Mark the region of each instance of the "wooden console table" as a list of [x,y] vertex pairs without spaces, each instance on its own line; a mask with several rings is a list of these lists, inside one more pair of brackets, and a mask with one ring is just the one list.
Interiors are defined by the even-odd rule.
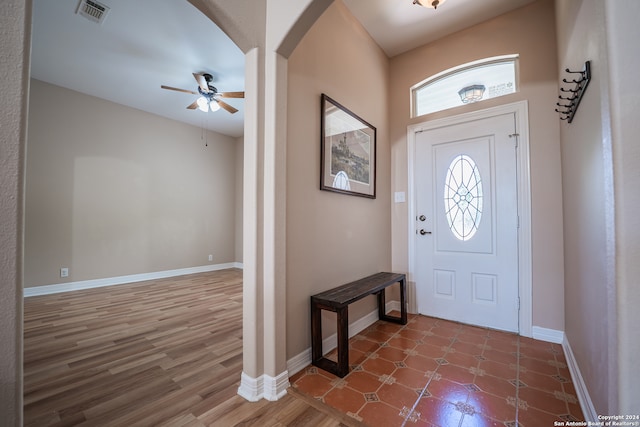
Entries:
[[[378,319],[405,325],[407,321],[406,300],[406,279],[405,274],[382,272],[332,289],[315,295],[311,296],[311,324],[312,346],[312,364],[340,377],[347,375],[349,371],[349,349],[348,344],[349,336],[348,305],[369,295],[376,294],[378,302]],[[323,309],[337,313],[337,351],[338,359],[337,363],[324,357],[322,347],[321,313]],[[385,289],[396,283],[400,284],[400,297],[401,313],[400,317],[386,315],[385,306]]]

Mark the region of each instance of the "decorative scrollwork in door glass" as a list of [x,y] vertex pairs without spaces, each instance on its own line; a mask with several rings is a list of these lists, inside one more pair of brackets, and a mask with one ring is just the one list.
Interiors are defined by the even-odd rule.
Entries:
[[464,241],[471,239],[477,231],[482,217],[483,201],[482,181],[479,169],[473,159],[466,155],[462,154],[455,157],[449,166],[445,180],[444,189],[444,206],[449,228],[457,239]]

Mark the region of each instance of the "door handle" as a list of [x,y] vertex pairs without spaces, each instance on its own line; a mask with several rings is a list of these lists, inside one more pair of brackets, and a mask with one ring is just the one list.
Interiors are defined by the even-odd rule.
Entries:
[[433,233],[430,231],[425,231],[424,229],[420,229],[419,233],[422,235],[431,234]]

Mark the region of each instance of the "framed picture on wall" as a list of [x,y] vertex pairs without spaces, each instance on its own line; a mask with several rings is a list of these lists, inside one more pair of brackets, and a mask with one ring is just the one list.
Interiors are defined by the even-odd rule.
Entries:
[[376,198],[376,128],[325,94],[321,95],[321,174],[320,189],[345,194],[371,198]]

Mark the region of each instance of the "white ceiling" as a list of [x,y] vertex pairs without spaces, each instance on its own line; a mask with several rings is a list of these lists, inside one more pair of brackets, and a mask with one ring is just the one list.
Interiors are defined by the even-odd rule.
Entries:
[[358,19],[389,57],[392,57],[445,36],[477,24],[530,3],[536,0],[446,0],[436,9],[426,8],[413,4],[413,0],[343,0],[353,15]]
[[[80,0],[34,0],[31,75],[40,80],[159,115],[236,137],[243,135],[244,99],[224,99],[240,111],[233,115],[223,110],[211,113],[185,109],[197,96],[160,89],[164,85],[198,91],[192,72],[208,72],[214,76],[213,85],[220,91],[244,91],[244,55],[218,27],[185,0],[98,0],[111,9],[104,22],[98,25],[75,13]],[[447,0],[435,10],[413,5],[411,0],[343,0],[345,4],[387,54],[391,57],[524,5],[535,0]]]
[[240,110],[233,115],[222,109],[212,113],[186,109],[198,96],[161,89],[161,84],[196,91],[197,85],[192,72],[208,72],[214,76],[213,85],[220,91],[244,91],[244,55],[236,45],[210,20],[185,0],[97,0],[111,9],[103,23],[97,24],[75,13],[79,0],[33,0],[32,54],[31,76],[40,80],[118,103],[235,137],[243,134],[244,99],[226,99],[224,101]]

